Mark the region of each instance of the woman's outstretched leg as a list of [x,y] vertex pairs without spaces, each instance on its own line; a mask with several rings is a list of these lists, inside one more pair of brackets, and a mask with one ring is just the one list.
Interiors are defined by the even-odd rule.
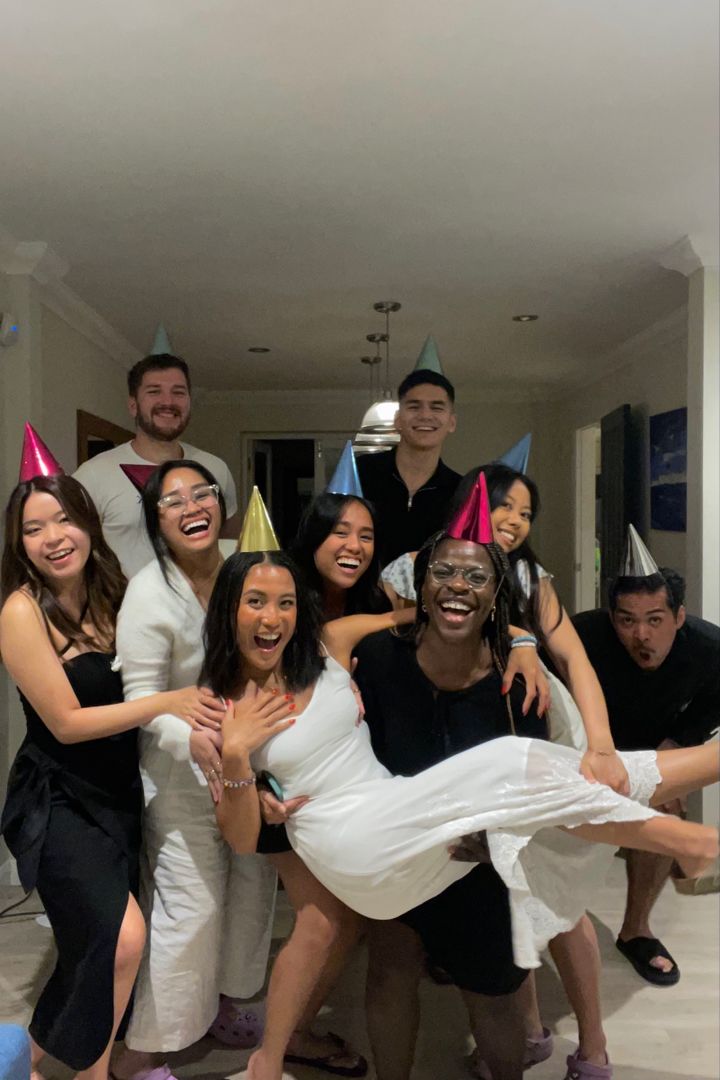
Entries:
[[685,821],[673,816],[660,815],[646,820],[583,825],[566,830],[589,841],[596,842],[672,856],[677,859],[686,875],[691,878],[698,877],[719,853],[718,832],[716,828]]
[[661,782],[657,787],[651,800],[651,805],[658,806],[684,796],[690,792],[712,784],[720,780],[720,742],[710,741],[703,745],[692,747],[661,750],[657,752],[657,766],[662,778]]

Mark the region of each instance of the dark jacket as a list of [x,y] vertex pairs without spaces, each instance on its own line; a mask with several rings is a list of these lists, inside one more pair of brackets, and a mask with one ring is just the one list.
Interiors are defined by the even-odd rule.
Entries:
[[445,522],[448,505],[462,477],[440,460],[434,474],[412,497],[396,467],[396,454],[393,450],[377,454],[369,454],[358,457],[358,469],[365,498],[375,507],[378,534],[376,542],[382,567],[407,551],[417,551],[428,537],[442,528]]

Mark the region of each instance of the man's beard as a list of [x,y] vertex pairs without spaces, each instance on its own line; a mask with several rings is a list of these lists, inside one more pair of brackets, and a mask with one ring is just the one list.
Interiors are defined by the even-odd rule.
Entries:
[[183,418],[179,411],[176,415],[177,419],[177,426],[173,428],[160,428],[153,422],[151,410],[150,416],[146,418],[141,411],[138,411],[136,418],[137,427],[150,437],[160,441],[173,442],[183,433],[189,422],[190,417],[188,412],[187,418]]

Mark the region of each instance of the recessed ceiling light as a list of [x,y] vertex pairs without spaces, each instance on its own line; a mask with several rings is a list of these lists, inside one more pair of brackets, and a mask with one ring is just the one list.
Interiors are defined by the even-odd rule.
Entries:
[[512,317],[512,321],[515,321],[523,323],[530,322],[538,320],[539,316],[536,314],[520,314]]
[[267,347],[256,346],[254,347],[249,347],[248,351],[252,353],[258,354],[262,354],[269,353],[270,349]]

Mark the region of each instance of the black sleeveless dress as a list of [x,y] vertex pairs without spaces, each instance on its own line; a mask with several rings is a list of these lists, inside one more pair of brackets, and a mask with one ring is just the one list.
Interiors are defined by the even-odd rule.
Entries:
[[[1,826],[3,836],[17,863],[20,879],[25,889],[37,888],[53,930],[58,951],[57,964],[37,1003],[29,1029],[32,1037],[41,1048],[76,1071],[86,1069],[97,1060],[105,1048],[112,1032],[114,962],[118,936],[130,892],[137,897],[142,789],[138,771],[137,730],[73,744],[62,744],[56,739],[21,693],[28,731],[11,768]],[[108,705],[123,701],[121,676],[111,669],[112,656],[89,651],[64,662],[65,671],[82,708]]]

